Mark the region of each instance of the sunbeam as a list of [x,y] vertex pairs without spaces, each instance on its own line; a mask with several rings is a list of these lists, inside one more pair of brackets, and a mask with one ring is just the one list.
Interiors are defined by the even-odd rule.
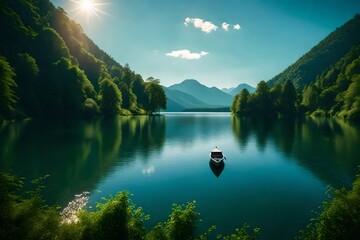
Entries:
[[110,4],[108,3],[102,2],[98,2],[95,0],[70,0],[71,2],[75,4],[75,6],[68,12],[73,12],[75,13],[73,17],[75,18],[79,16],[80,15],[82,15],[86,17],[87,23],[89,23],[92,16],[97,16],[100,20],[100,16],[101,14],[105,15],[109,15],[106,12],[101,9],[102,6]]

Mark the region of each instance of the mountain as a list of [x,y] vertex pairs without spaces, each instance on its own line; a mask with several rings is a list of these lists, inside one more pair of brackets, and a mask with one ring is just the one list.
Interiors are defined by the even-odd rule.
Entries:
[[[226,107],[231,106],[231,104],[233,100],[233,96],[230,95],[226,93],[215,87],[210,88],[204,85],[203,85],[196,80],[192,79],[187,79],[180,83],[171,86],[167,88],[171,90],[176,90],[187,94],[192,96],[205,104],[209,106],[213,106],[214,108],[219,107]],[[209,107],[203,106],[207,109]]]
[[317,76],[324,72],[326,70],[332,65],[336,63],[348,53],[354,45],[360,45],[360,16],[358,13],[350,20],[330,34],[317,45],[293,64],[286,69],[284,71],[268,81],[268,85],[271,87],[277,84],[282,84],[287,80],[291,80],[298,89],[302,90],[306,85],[315,81]]
[[241,92],[242,90],[246,88],[249,92],[250,93],[256,92],[254,91],[257,90],[253,87],[245,83],[243,83],[239,84],[236,88],[231,88],[233,89],[228,92],[226,92],[230,95],[235,96]]
[[222,88],[221,91],[222,91],[229,94],[231,91],[235,89],[235,87],[230,87],[232,88]]
[[167,107],[166,111],[172,112],[175,111],[182,111],[186,109],[205,108],[216,108],[216,106],[209,105],[199,100],[193,96],[178,90],[172,90],[168,88],[164,87],[163,88],[165,93],[167,97]]

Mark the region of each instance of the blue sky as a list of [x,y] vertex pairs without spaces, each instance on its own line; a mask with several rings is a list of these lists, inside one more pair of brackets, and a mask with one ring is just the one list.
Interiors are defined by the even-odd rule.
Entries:
[[[160,79],[162,85],[169,86],[188,78],[196,79],[210,87],[215,86],[220,88],[236,86],[241,83],[247,83],[255,87],[260,80],[268,80],[278,74],[304,54],[330,33],[360,12],[360,2],[356,0],[304,0],[300,1],[290,0],[133,0],[93,0],[98,10],[87,18],[86,11],[76,10],[82,0],[51,0],[55,6],[60,6],[67,12],[69,17],[81,24],[86,34],[101,48],[122,65],[128,63],[134,71],[141,74],[145,79],[151,76]],[[226,27],[228,23],[227,32],[222,26]],[[98,3],[107,3],[102,5]]]

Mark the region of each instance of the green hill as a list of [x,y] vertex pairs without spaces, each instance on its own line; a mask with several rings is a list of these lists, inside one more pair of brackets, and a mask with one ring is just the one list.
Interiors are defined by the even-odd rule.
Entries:
[[283,84],[288,80],[292,81],[297,88],[302,90],[307,84],[315,82],[317,76],[324,72],[326,70],[332,65],[337,63],[342,58],[351,50],[353,46],[360,44],[360,15],[358,14],[353,18],[330,34],[323,40],[319,44],[314,47],[307,53],[281,73],[276,76],[267,83],[271,87],[277,84]]
[[0,119],[13,119],[27,117],[65,118],[88,117],[100,114],[111,115],[123,112],[144,113],[158,107],[148,103],[150,90],[164,95],[161,87],[150,87],[146,90],[147,85],[159,85],[158,81],[145,82],[140,75],[131,70],[128,65],[122,66],[103,51],[90,39],[85,35],[80,25],[69,19],[63,9],[54,7],[49,0],[0,0],[0,86],[1,90],[0,99]]

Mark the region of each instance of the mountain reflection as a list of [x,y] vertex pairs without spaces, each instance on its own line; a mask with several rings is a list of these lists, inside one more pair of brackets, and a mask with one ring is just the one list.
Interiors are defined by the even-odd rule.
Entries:
[[246,148],[250,138],[255,138],[258,151],[264,151],[268,144],[272,144],[286,156],[291,156],[296,160],[298,164],[309,170],[322,181],[335,187],[350,186],[357,172],[357,167],[360,163],[357,155],[353,150],[359,147],[360,141],[359,126],[348,123],[341,120],[331,119],[316,119],[308,118],[304,119],[292,118],[260,118],[232,117],[232,127],[233,133],[236,138],[241,149]]
[[10,172],[17,175],[23,176],[30,180],[49,174],[50,176],[45,183],[46,187],[44,191],[45,198],[51,203],[65,204],[76,194],[85,190],[91,191],[95,184],[115,166],[132,164],[130,160],[137,156],[141,159],[147,159],[147,155],[151,152],[161,150],[165,140],[165,117],[144,117],[120,117],[112,119],[102,119],[90,121],[65,123],[60,122],[25,121],[0,127],[0,171]]

